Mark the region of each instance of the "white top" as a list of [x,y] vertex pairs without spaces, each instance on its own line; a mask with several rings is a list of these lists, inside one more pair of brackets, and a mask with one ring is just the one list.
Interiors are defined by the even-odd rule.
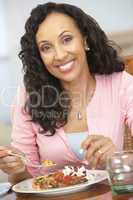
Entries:
[[78,158],[82,160],[84,157],[84,152],[81,153],[81,144],[83,140],[86,140],[84,139],[88,136],[88,132],[87,131],[85,132],[68,133],[70,134],[67,133],[67,138],[69,143],[72,150],[76,155]]

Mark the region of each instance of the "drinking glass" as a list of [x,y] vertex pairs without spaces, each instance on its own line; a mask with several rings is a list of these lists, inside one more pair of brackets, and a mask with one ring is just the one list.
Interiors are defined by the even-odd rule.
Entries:
[[107,170],[109,174],[109,183],[110,183],[113,195],[121,194],[132,193],[133,193],[133,151],[122,151],[120,152],[115,152],[114,155],[109,158],[108,157],[107,164]]

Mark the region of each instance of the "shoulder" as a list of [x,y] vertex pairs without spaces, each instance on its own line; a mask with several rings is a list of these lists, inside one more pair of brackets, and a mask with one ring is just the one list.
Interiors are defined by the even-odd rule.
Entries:
[[112,74],[108,75],[98,75],[96,76],[99,81],[102,85],[106,85],[109,86],[107,85],[115,86],[115,88],[119,87],[119,89],[125,87],[123,88],[128,87],[129,87],[129,85],[133,84],[133,76],[126,72],[127,71],[124,71],[120,72],[116,72]]
[[132,84],[133,84],[133,75],[130,74],[125,71],[124,71],[122,75],[122,83],[127,86],[127,85]]

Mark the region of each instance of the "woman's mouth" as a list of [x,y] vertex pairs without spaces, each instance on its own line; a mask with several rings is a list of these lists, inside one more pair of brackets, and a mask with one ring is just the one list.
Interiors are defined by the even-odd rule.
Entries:
[[74,60],[71,61],[66,63],[67,64],[59,65],[58,68],[59,68],[61,72],[67,72],[71,70],[74,62]]

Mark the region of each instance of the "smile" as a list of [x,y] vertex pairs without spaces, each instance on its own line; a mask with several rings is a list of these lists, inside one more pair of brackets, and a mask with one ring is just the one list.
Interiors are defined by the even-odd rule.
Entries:
[[63,65],[60,65],[59,67],[60,71],[65,72],[70,70],[71,69],[74,62],[74,60],[71,61]]

